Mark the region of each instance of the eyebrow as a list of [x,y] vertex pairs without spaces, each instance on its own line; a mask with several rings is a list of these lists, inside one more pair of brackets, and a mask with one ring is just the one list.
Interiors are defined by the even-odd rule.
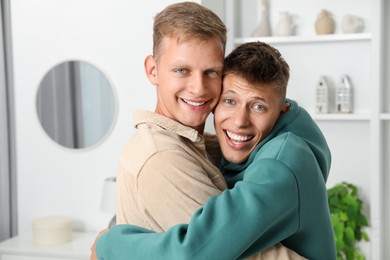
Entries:
[[224,90],[221,94],[221,95],[228,94],[233,94],[237,95],[237,93],[235,91],[231,90]]
[[[171,61],[171,66],[174,67],[193,67],[192,64],[191,66],[187,60],[179,59],[177,59],[172,62]],[[212,69],[222,71],[224,66],[223,63],[221,63],[217,62],[219,63],[215,63],[207,64],[207,65],[205,70],[209,70]]]
[[[227,91],[223,91],[221,95],[221,96],[224,95],[231,94],[238,95],[238,93],[236,91],[232,90],[225,90]],[[253,96],[252,99],[254,100],[258,100],[268,103],[266,99],[262,97],[257,96]]]

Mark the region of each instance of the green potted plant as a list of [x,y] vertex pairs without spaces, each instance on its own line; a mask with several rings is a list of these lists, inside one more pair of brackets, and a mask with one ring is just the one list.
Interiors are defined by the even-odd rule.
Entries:
[[355,185],[346,182],[342,182],[329,189],[328,190],[328,199],[336,243],[337,255],[338,260],[363,260],[365,258],[359,249],[357,243],[363,239],[365,241],[369,241],[369,237],[367,233],[363,231],[363,228],[368,226],[368,222],[366,217],[362,211],[362,201],[358,195],[358,189]]

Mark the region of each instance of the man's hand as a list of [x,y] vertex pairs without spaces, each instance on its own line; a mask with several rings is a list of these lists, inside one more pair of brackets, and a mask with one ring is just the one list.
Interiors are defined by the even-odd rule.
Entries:
[[105,229],[101,231],[100,231],[95,240],[91,248],[91,253],[90,260],[98,260],[96,253],[96,242],[100,236],[109,231],[109,229]]

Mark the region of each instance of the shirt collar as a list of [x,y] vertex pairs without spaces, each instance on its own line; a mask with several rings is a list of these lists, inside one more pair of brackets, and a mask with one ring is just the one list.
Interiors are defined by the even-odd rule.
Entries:
[[139,110],[134,112],[134,125],[136,128],[139,124],[148,123],[152,123],[157,125],[167,130],[175,133],[183,137],[187,138],[193,142],[200,142],[202,139],[201,135],[199,135],[198,131],[190,127],[184,125],[174,120],[160,114],[154,112],[143,110]]

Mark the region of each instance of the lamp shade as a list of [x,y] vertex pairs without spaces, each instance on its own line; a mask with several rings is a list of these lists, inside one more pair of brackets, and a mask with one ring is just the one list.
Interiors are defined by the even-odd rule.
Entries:
[[116,212],[116,178],[114,177],[109,177],[104,180],[103,193],[102,192],[101,206],[101,210],[108,213],[113,214],[117,213]]

